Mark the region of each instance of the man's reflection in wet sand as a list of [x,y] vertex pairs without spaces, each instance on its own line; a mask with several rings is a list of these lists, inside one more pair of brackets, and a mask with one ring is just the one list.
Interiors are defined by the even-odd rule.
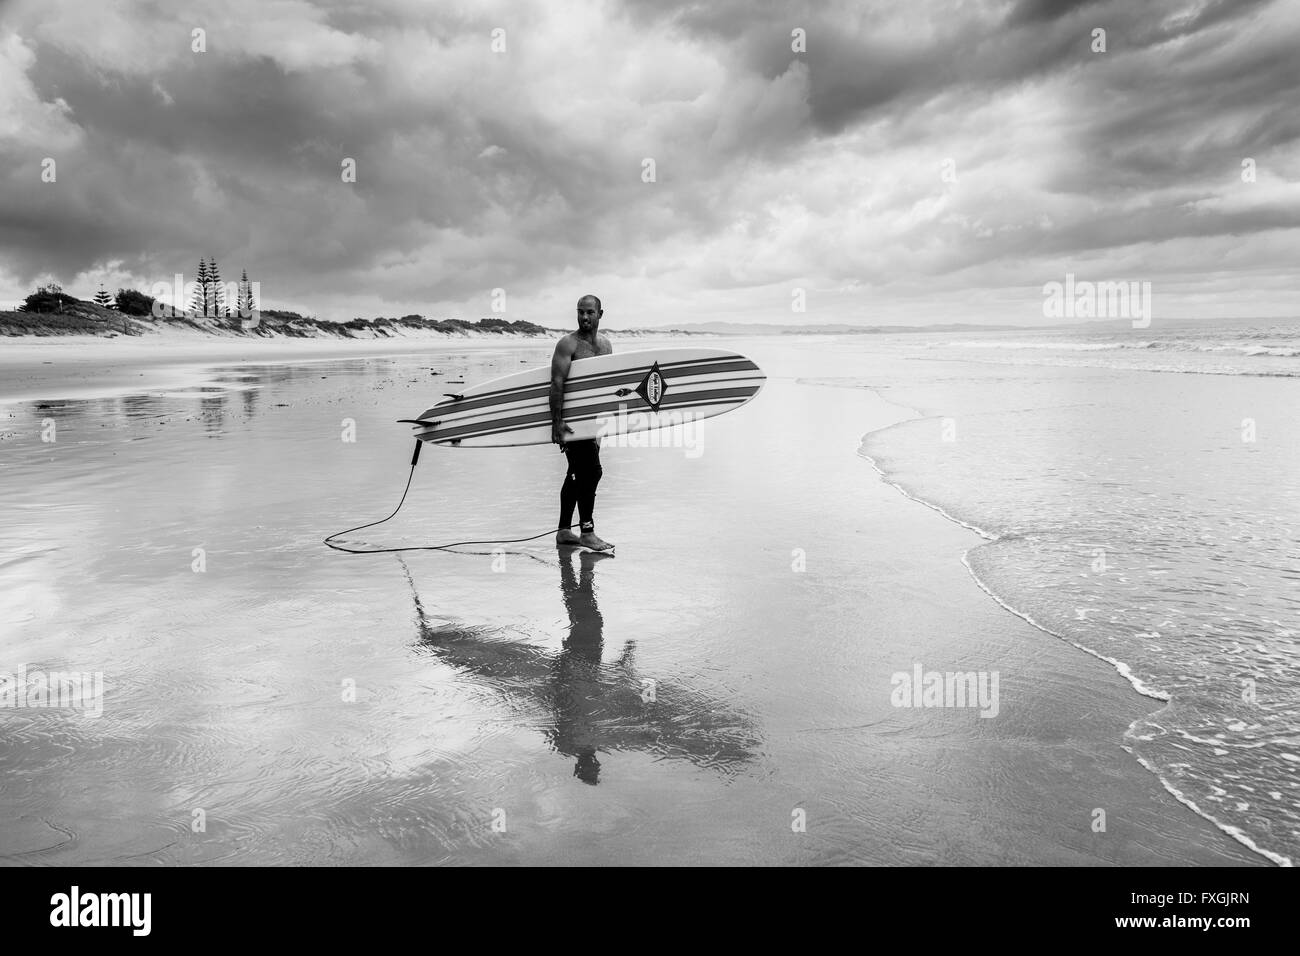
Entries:
[[598,784],[603,764],[597,755],[639,749],[667,759],[681,759],[729,774],[753,759],[760,741],[750,719],[724,701],[688,686],[678,675],[639,675],[634,662],[635,641],[625,642],[615,661],[604,662],[604,622],[596,599],[595,568],[611,555],[560,553],[561,596],[569,617],[569,630],[558,652],[518,640],[503,629],[465,628],[429,621],[417,595],[416,602],[421,647],[506,696],[509,705],[521,714],[542,704],[549,713],[544,729],[554,750],[574,760],[573,776],[590,785]]
[[[579,556],[580,572],[575,574],[571,555],[561,555],[561,587],[564,603],[570,619],[569,632],[555,661],[556,674],[554,707],[556,718],[551,742],[557,751],[575,757],[574,775],[584,782],[593,785],[597,784],[601,765],[596,755],[598,733],[592,722],[598,720],[606,690],[602,683],[603,621],[595,595],[593,583],[595,565],[611,555],[583,551]],[[630,663],[633,643],[629,641],[618,661],[625,667]]]

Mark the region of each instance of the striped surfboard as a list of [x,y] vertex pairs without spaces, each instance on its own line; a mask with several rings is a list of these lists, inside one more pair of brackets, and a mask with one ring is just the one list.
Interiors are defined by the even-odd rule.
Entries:
[[[716,416],[741,406],[758,394],[766,377],[752,360],[731,351],[713,348],[663,348],[584,358],[573,362],[565,386],[564,419],[574,432],[566,437],[567,442],[659,428]],[[522,371],[477,385],[455,394],[424,412],[415,423],[415,437],[436,444],[473,447],[512,446],[550,443],[551,435],[549,400],[550,366]]]

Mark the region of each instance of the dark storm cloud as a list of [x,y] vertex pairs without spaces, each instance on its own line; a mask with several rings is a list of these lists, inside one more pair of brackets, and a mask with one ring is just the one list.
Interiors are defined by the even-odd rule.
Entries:
[[1125,0],[1025,0],[1001,16],[997,5],[984,8],[915,5],[917,10],[930,10],[923,30],[887,30],[883,39],[873,28],[889,21],[868,15],[853,29],[846,29],[845,18],[864,9],[857,4],[765,3],[755,6],[740,0],[707,4],[629,0],[625,7],[640,21],[670,23],[674,28],[704,41],[733,45],[745,66],[770,77],[784,71],[795,57],[790,48],[792,27],[806,30],[812,115],[821,133],[834,134],[855,123],[918,107],[942,91],[965,90],[982,95],[1047,74],[1063,72],[1090,64],[1092,28],[1107,29],[1112,51],[1141,49],[1196,34],[1227,21],[1246,19],[1271,0],[1216,0],[1179,15],[1186,5],[1175,2],[1130,3]]
[[[99,259],[123,258],[128,267],[168,277],[174,269],[190,269],[200,255],[247,251],[265,273],[338,269],[363,270],[407,241],[413,247],[418,229],[468,223],[482,210],[484,190],[501,182],[474,176],[476,140],[468,114],[441,102],[412,102],[397,94],[384,96],[375,77],[357,76],[355,85],[338,75],[289,72],[271,58],[183,58],[148,74],[108,73],[84,57],[46,43],[34,45],[35,61],[29,75],[40,99],[64,101],[84,141],[81,150],[59,153],[59,183],[44,192],[22,186],[31,176],[33,157],[52,151],[39,141],[7,168],[6,215],[0,235],[9,239],[8,260],[22,274],[76,271]],[[355,158],[361,172],[357,184],[340,189],[340,161]]]
[[[1232,34],[1195,35],[1188,29],[1178,29],[1179,40],[1161,59],[1160,69],[1090,69],[1082,78],[1070,102],[1085,121],[1076,132],[1076,159],[1059,167],[1053,181],[1061,191],[1103,193],[1154,189],[1205,179],[1237,182],[1241,160],[1294,144],[1300,137],[1300,70],[1295,53],[1295,36],[1282,33],[1233,47]],[[1195,20],[1204,26],[1221,18],[1207,16],[1221,7],[1216,5]],[[1242,4],[1232,13],[1246,18],[1253,4]],[[1175,31],[1160,31],[1160,42],[1169,38]],[[1157,34],[1146,35],[1154,44]]]
[[[975,104],[1001,90],[1057,76],[1069,79],[1063,94],[1073,116],[1061,135],[1065,149],[1044,172],[1043,181],[1052,191],[1101,199],[1216,178],[1230,186],[1238,181],[1242,157],[1294,145],[1300,135],[1300,68],[1294,28],[1232,50],[1235,29],[1249,29],[1268,1],[1133,4],[1116,0],[1025,0],[999,17],[995,6],[974,17],[935,7],[929,30],[887,31],[888,40],[877,39],[869,19],[859,31],[844,30],[832,11],[818,5],[764,5],[756,16],[746,15],[741,4],[674,5],[648,1],[628,4],[635,17],[668,20],[677,29],[712,42],[732,44],[747,67],[771,76],[789,62],[788,31],[794,25],[807,29],[810,113],[821,135],[833,135],[868,122],[900,123],[903,115],[933,113],[932,119],[895,140],[939,134],[954,105]],[[1019,253],[1032,246],[1082,252],[1134,240],[1232,234],[1292,227],[1296,216],[1289,210],[1256,210],[1225,215],[1200,210],[1193,217],[1178,208],[1053,227],[1046,236],[1031,228],[992,248],[991,255]],[[1107,53],[1092,52],[1092,29],[1106,30]],[[970,244],[952,251],[954,260],[979,256]],[[1178,198],[1181,203],[1201,194],[1193,188]],[[939,95],[950,101],[936,110]]]
[[[472,72],[458,96],[393,74],[384,62],[357,62],[342,70],[290,70],[270,56],[165,57],[149,72],[118,71],[51,43],[28,39],[36,57],[28,75],[42,101],[63,100],[83,141],[80,150],[60,156],[60,184],[43,196],[21,187],[43,145],[36,141],[11,169],[6,191],[16,197],[7,217],[8,261],[21,276],[75,272],[103,259],[122,259],[129,268],[165,277],[210,253],[223,259],[241,251],[265,274],[314,273],[313,291],[356,286],[357,277],[384,260],[401,260],[440,229],[455,234],[472,253],[448,252],[448,262],[422,276],[405,278],[399,296],[441,297],[543,275],[555,265],[590,259],[590,253],[669,235],[708,209],[703,201],[668,217],[653,208],[658,197],[634,186],[643,150],[615,141],[593,141],[584,131],[555,124],[485,83],[479,109]],[[476,30],[471,40],[484,54],[466,64],[474,72],[492,68],[485,44],[491,20],[442,22],[421,16],[414,60],[446,56],[459,31]],[[402,26],[402,19],[354,9],[334,18],[331,25]],[[339,163],[344,156],[357,160],[358,183],[339,187]],[[605,215],[613,207],[636,215],[636,234]],[[694,176],[684,189],[706,187],[708,177]],[[229,38],[213,34],[214,50]]]
[[[526,3],[455,8],[398,0],[327,7],[291,0],[271,7],[243,0],[208,5],[210,54],[189,54],[189,24],[165,4],[129,4],[112,20],[99,7],[62,0],[0,22],[0,117],[15,116],[17,131],[0,131],[0,274],[72,276],[115,260],[133,274],[161,279],[215,254],[228,273],[246,264],[288,298],[406,303],[463,300],[497,286],[540,289],[567,273],[639,276],[732,290],[811,277],[883,282],[904,269],[931,275],[1009,259],[1292,228],[1294,203],[1277,181],[1296,175],[1278,160],[1300,135],[1294,20],[1276,4],[1065,2],[934,4],[633,3],[584,6],[582,15]],[[1234,184],[1242,157],[1262,156],[1278,203],[1245,202]],[[58,187],[33,185],[39,160],[59,158]],[[963,170],[956,189],[940,184],[936,168],[948,156]],[[500,25],[509,33],[509,56],[489,53],[489,32]],[[358,183],[340,183],[341,158],[357,160]],[[1090,50],[1092,28],[1107,30],[1107,53]],[[653,186],[639,178],[646,156],[659,165]],[[807,53],[790,49],[794,28],[807,30]],[[840,235],[863,247],[855,253],[835,248]]]
[[1068,17],[1086,8],[1098,6],[1102,0],[1024,0],[1014,6],[1007,18],[1007,22],[1012,25],[1039,24]]

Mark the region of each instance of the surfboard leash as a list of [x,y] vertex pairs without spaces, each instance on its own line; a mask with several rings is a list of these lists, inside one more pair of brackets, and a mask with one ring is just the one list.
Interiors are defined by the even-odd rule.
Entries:
[[[431,550],[441,550],[470,545],[522,543],[538,539],[562,529],[550,529],[528,537],[508,539],[474,540],[435,545],[369,549],[352,548],[333,542],[338,538],[356,531],[374,527],[389,521],[399,513],[409,493],[423,442],[417,438],[412,457],[407,482],[398,505],[391,514],[380,520],[331,534],[322,541],[326,546],[338,551],[353,554],[376,554]],[[578,524],[570,524],[568,528],[578,527]],[[417,424],[431,424],[426,422],[417,422]]]

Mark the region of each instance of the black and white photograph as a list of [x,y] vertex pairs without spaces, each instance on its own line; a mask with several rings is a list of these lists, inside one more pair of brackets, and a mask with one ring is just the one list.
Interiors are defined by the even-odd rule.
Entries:
[[[559,0],[6,0],[0,17],[0,866],[15,871],[457,867],[971,868],[1238,872],[1293,866],[1300,847],[1300,6],[1288,0]],[[1099,923],[1212,928],[1250,926],[1250,903],[1230,881],[1179,876],[1091,907]],[[68,879],[36,922],[85,928],[148,921]]]

